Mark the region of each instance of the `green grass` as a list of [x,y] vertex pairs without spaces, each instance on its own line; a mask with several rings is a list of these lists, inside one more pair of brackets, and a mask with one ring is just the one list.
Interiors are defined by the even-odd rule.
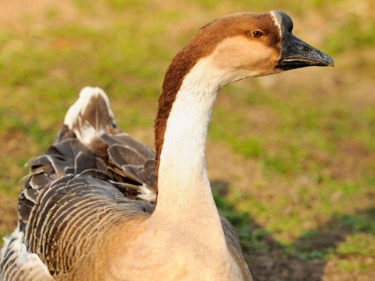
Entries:
[[[362,1],[363,9],[357,8],[356,2],[348,0],[325,1],[310,0],[301,5],[299,1],[230,1],[139,1],[103,0],[93,3],[86,0],[66,1],[70,9],[49,8],[41,12],[20,17],[17,25],[0,28],[0,141],[2,145],[0,179],[0,194],[4,207],[0,208],[0,234],[9,233],[15,224],[16,214],[9,214],[20,188],[18,182],[27,172],[22,166],[33,156],[44,151],[52,141],[67,109],[76,98],[80,89],[86,85],[99,86],[109,93],[118,124],[129,133],[152,129],[157,100],[165,69],[173,56],[202,25],[213,19],[228,13],[247,10],[258,12],[281,8],[293,16],[296,35],[334,56],[336,68],[305,69],[265,78],[257,78],[227,87],[219,95],[210,125],[209,140],[229,149],[231,156],[238,157],[236,176],[228,178],[226,171],[222,171],[222,180],[228,181],[228,192],[224,195],[215,194],[217,205],[236,227],[246,254],[250,260],[259,253],[271,256],[276,247],[285,258],[307,262],[317,260],[327,264],[328,269],[343,274],[358,274],[366,276],[374,272],[375,232],[374,193],[375,175],[375,103],[373,97],[374,90],[375,58],[373,50],[375,35],[374,3],[370,0]],[[243,169],[251,162],[256,172]],[[256,178],[245,186],[244,181],[255,174]],[[70,10],[80,16],[69,17]]]

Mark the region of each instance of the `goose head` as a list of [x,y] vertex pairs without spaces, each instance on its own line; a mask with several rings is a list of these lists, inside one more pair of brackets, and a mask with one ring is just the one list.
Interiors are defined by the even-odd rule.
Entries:
[[[250,12],[232,14],[218,19],[202,27],[189,43],[179,53],[172,64],[174,69],[176,65],[184,65],[183,69],[179,68],[183,74],[188,73],[193,66],[200,60],[205,59],[203,74],[208,74],[208,79],[216,78],[220,87],[248,77],[263,76],[277,73],[288,70],[311,66],[334,66],[333,59],[328,55],[311,46],[292,34],[293,22],[288,15],[280,11],[272,11],[267,13],[248,13]],[[179,77],[174,70],[173,77]]]
[[[156,175],[158,179],[159,160],[163,145],[167,122],[176,100],[182,100],[181,104],[193,107],[198,103],[208,104],[203,111],[208,116],[217,93],[221,87],[242,79],[279,73],[288,70],[310,66],[333,66],[334,62],[331,57],[299,39],[292,34],[293,22],[288,15],[280,11],[272,11],[267,13],[251,13],[247,12],[232,14],[215,20],[202,27],[190,41],[174,58],[166,72],[159,101],[158,112],[155,121]],[[185,122],[186,116],[178,116],[177,119]]]

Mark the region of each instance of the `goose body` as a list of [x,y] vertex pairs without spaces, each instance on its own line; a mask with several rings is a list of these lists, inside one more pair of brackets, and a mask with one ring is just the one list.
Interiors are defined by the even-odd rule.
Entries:
[[159,101],[158,112],[155,121],[155,152],[116,127],[108,98],[101,89],[87,87],[82,90],[79,98],[68,111],[63,124],[50,148],[42,155],[31,160],[28,164],[31,169],[20,194],[18,203],[19,219],[18,226],[11,236],[6,239],[1,253],[0,274],[2,281],[24,280],[137,280],[253,280],[243,257],[236,233],[228,221],[219,214],[215,205],[205,167],[204,153],[208,122],[217,93],[221,87],[244,78],[267,75],[301,67],[334,65],[331,58],[292,35],[292,20],[280,10],[262,14],[244,13],[230,15],[212,22],[200,29],[190,42],[176,55],[166,73]]

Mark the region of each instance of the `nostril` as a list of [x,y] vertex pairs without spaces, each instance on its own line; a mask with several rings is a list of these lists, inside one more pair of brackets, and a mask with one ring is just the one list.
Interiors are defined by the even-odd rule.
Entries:
[[298,49],[305,52],[310,52],[313,50],[307,46],[297,46]]

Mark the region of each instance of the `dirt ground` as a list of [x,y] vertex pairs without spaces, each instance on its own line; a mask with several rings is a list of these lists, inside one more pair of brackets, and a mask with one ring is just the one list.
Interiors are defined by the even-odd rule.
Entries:
[[[269,235],[264,239],[266,246],[258,250],[247,250],[245,254],[255,281],[352,281],[370,281],[375,280],[375,276],[357,276],[354,272],[353,274],[336,272],[334,268],[331,264],[319,259],[299,259],[286,254],[280,245]],[[223,181],[229,178],[223,179],[220,175],[227,174],[232,181],[230,185],[235,185],[240,187],[251,184],[250,179],[247,181],[243,179],[250,178],[254,179],[258,176],[256,164],[250,161],[246,161],[235,155],[227,147],[221,147],[220,144],[209,144],[207,149],[208,153],[207,163],[210,176],[213,181]],[[78,16],[78,12],[70,5],[68,1],[58,1],[52,2],[47,0],[25,1],[17,1],[3,1],[0,11],[0,28],[7,28],[11,27],[17,29],[19,20],[26,15],[31,16],[37,21],[43,21],[41,15],[52,6],[59,9],[60,13],[60,19],[69,20]],[[319,230],[319,237],[314,237],[314,241],[295,241],[297,245],[302,242],[309,247],[313,249],[318,249],[321,247],[333,246],[342,241],[349,230],[342,226],[332,228],[331,225],[337,223],[333,221],[328,223]],[[16,225],[16,219],[13,215],[16,211],[16,198],[8,196],[0,198],[0,228],[10,230]],[[254,223],[248,227],[250,232],[258,229],[263,227]],[[236,167],[236,172],[230,169],[235,166],[244,168],[241,172]],[[238,174],[243,175],[240,182],[235,180]],[[152,139],[152,132],[148,131],[145,133],[150,135],[150,139]],[[253,171],[253,175],[249,176],[247,171]],[[215,164],[216,169],[211,168]]]
[[[261,249],[248,249],[244,251],[245,256],[255,281],[374,281],[375,272],[370,272],[367,274],[362,274],[350,273],[336,270],[334,264],[330,261],[327,262],[319,259],[301,259],[292,255],[288,255],[279,243],[271,236],[271,235],[267,235],[262,241],[266,246]],[[237,155],[233,154],[229,149],[219,144],[213,143],[208,143],[207,152],[207,166],[211,179],[211,183],[214,189],[218,186],[233,185],[243,190],[261,175],[261,173],[254,162],[247,160],[246,161]],[[351,230],[346,226],[336,220],[332,220],[322,225],[317,231],[319,235],[312,238],[301,238],[294,242],[295,248],[301,248],[308,249],[309,251],[333,248],[345,239],[347,235],[351,234]],[[256,223],[256,220],[250,218],[252,222],[247,229],[251,232],[262,230],[262,226]],[[238,180],[238,175],[243,175],[240,180]],[[225,179],[230,179],[230,183],[225,181]],[[221,175],[226,175],[224,179]],[[253,174],[249,175],[250,170]]]

